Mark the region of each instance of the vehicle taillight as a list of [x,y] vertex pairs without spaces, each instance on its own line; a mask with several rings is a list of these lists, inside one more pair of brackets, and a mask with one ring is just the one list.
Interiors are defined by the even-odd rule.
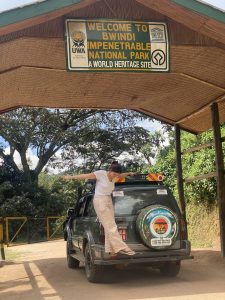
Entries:
[[121,236],[123,241],[126,241],[127,239],[127,234],[126,229],[118,229],[119,232]]
[[[100,224],[100,228],[99,237],[100,243],[104,245],[105,243],[105,237],[104,226],[103,228],[102,224]],[[123,241],[126,241],[127,239],[127,232],[125,228],[118,228],[118,230],[121,236]]]
[[183,240],[187,240],[188,238],[187,227],[187,223],[185,219],[183,218],[181,218],[180,221],[180,239]]

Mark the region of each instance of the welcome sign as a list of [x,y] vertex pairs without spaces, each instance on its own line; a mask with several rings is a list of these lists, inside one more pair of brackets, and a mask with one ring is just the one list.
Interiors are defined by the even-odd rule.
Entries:
[[88,20],[68,19],[66,22],[66,34],[67,62],[68,70],[73,71],[120,71],[169,72],[169,51],[167,27],[165,23],[155,22],[149,22],[109,20]]

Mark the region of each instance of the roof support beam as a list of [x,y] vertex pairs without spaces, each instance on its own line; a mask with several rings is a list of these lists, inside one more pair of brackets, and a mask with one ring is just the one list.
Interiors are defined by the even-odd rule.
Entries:
[[181,151],[181,143],[180,138],[181,132],[180,127],[177,123],[175,126],[175,138],[176,156],[176,160],[177,178],[177,182],[179,198],[182,213],[186,220],[186,207],[184,195],[184,191],[183,176],[182,168]]
[[211,107],[212,124],[214,136],[215,150],[216,169],[217,171],[217,188],[218,206],[219,210],[220,228],[221,250],[222,257],[225,258],[225,182],[224,163],[222,147],[222,143],[220,127],[219,112],[217,103],[213,103]]
[[[187,9],[187,7],[181,5],[177,5],[174,0],[173,1],[163,0],[158,1],[152,0],[136,0],[140,3],[162,14],[164,14],[168,17],[200,33],[218,41],[219,42],[225,43],[225,33],[221,31],[224,29],[224,22],[220,21],[219,20],[223,14],[214,9],[214,13],[216,18],[212,19],[210,17],[200,13],[193,10]],[[188,1],[182,1],[185,3]],[[219,30],[215,30],[216,27]]]
[[[214,146],[214,143],[213,142],[209,142],[211,143],[203,144],[198,146],[183,150],[182,153],[183,155],[186,154],[195,152],[203,149],[210,148]],[[224,142],[225,141],[225,137],[222,137],[221,140],[221,142]]]
[[[183,118],[178,120],[176,123],[182,123],[186,121],[195,116],[199,115],[204,111],[209,109],[213,103],[211,102],[205,105],[201,108],[197,110],[196,111],[191,113],[191,114],[186,116]],[[225,94],[224,94],[220,96],[214,100],[214,103],[219,103],[224,101],[225,99]]]
[[190,183],[194,181],[199,180],[205,179],[212,178],[217,176],[217,173],[215,172],[211,172],[211,173],[200,175],[188,178],[185,178],[184,181],[186,183]]
[[4,244],[3,233],[3,219],[1,216],[0,221],[0,268],[2,265],[2,261],[5,260]]
[[57,0],[50,0],[25,6],[22,8],[17,8],[0,14],[1,18],[0,19],[0,35],[8,34],[15,31],[21,30],[28,27],[40,24],[45,22],[49,22],[51,20],[68,13],[73,9],[80,9],[99,1],[100,0],[63,0],[65,1]]

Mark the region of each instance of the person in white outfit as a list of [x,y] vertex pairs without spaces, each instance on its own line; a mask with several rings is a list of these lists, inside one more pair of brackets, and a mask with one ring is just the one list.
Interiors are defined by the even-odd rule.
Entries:
[[126,173],[122,173],[122,167],[117,161],[113,161],[108,171],[103,170],[99,170],[92,173],[76,175],[66,175],[62,177],[65,179],[79,179],[77,180],[86,179],[95,179],[96,181],[95,192],[93,201],[95,210],[98,217],[101,223],[104,228],[105,236],[105,251],[112,257],[116,256],[119,253],[131,256],[135,254],[122,239],[119,233],[115,220],[114,211],[111,194],[114,189],[115,185],[115,178],[124,178],[128,176],[132,176],[136,173],[130,172]]

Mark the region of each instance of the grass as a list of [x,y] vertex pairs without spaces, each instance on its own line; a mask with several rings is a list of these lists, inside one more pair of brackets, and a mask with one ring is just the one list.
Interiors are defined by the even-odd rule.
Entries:
[[10,248],[6,247],[4,248],[5,252],[5,259],[8,260],[12,261],[16,260],[21,257],[23,253],[21,252],[19,252],[12,249],[14,248]]
[[205,248],[212,247],[218,244],[219,238],[219,222],[218,209],[214,206],[213,208],[209,208],[202,204],[197,204],[199,205],[189,203],[187,206],[187,214],[188,228],[189,240],[191,241],[192,247],[197,248]]

